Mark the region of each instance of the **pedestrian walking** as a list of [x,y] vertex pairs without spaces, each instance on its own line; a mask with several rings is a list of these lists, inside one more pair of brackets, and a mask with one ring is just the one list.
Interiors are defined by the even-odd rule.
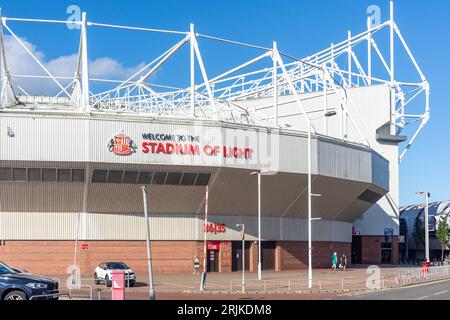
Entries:
[[341,266],[342,271],[345,271],[346,270],[347,262],[347,258],[345,254],[342,254],[341,261],[342,268]]
[[196,256],[198,255],[194,256],[194,260],[193,269],[194,270],[193,274],[199,274],[200,264],[200,262],[198,256]]
[[332,256],[331,257],[331,262],[332,266],[331,268],[332,270],[336,270],[337,264],[337,252],[334,252]]

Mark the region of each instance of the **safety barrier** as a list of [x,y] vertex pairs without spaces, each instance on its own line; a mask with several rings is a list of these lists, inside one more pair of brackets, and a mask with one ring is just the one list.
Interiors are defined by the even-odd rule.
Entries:
[[426,282],[431,281],[448,278],[450,277],[450,266],[435,266],[418,268],[414,268],[402,270],[398,270],[396,273],[396,280],[399,285],[405,285]]

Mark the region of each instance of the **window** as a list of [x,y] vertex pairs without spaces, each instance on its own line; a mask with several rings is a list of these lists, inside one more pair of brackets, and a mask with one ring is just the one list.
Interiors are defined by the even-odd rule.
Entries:
[[16,181],[27,181],[27,172],[26,168],[13,168],[13,180]]
[[12,181],[12,175],[11,168],[0,168],[0,181]]
[[106,181],[108,171],[106,170],[94,170],[93,173],[92,178],[92,182],[95,183],[105,183]]
[[15,273],[12,269],[5,265],[1,263],[0,264],[0,274],[3,275],[7,274],[11,274]]
[[[118,170],[108,170],[94,169],[93,172],[91,182],[96,183],[136,184],[143,185],[171,185],[194,186],[208,186],[211,175],[210,173],[201,173],[189,172],[185,173],[181,172],[170,172],[136,171],[132,170],[128,171]],[[79,170],[80,180],[81,182],[84,178],[84,172],[80,169],[72,169],[72,175],[74,175],[75,170]]]
[[138,176],[139,172],[137,171],[125,171],[123,176],[123,180],[122,183],[131,184],[136,184],[136,183]]
[[46,182],[54,182],[57,180],[56,177],[56,169],[53,169],[45,168],[43,169],[42,170],[42,180]]
[[124,270],[128,269],[127,265],[123,263],[117,262],[110,262],[112,263],[107,263],[107,269],[110,270]]
[[194,185],[197,175],[197,173],[184,173],[181,181],[181,185],[186,185],[184,186],[190,185]]
[[207,173],[199,173],[196,180],[195,185],[198,186],[207,186],[209,182],[211,174]]
[[58,169],[57,175],[58,173],[57,181],[62,182],[70,182],[71,180],[71,176],[70,169]]
[[37,181],[42,181],[41,173],[41,169],[39,168],[29,168],[28,171],[28,181],[36,182]]
[[180,184],[181,176],[182,178],[182,173],[178,172],[170,172],[167,174],[167,178],[165,182],[166,185],[178,185]]
[[121,183],[123,174],[123,171],[113,170],[111,170],[108,172],[107,183]]
[[165,183],[167,172],[155,172],[152,183],[153,184],[163,185]]
[[72,172],[72,181],[75,182],[84,182],[85,178],[85,173],[84,169],[73,169]]
[[142,171],[139,173],[138,184],[151,184],[153,176],[153,172],[144,172]]

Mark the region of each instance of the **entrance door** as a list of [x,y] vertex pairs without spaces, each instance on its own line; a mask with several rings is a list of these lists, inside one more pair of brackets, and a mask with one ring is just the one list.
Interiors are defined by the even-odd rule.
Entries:
[[392,264],[392,243],[388,243],[386,242],[381,244],[381,263],[384,264]]
[[219,251],[217,250],[207,250],[208,254],[207,263],[207,272],[219,272]]
[[352,257],[351,263],[354,264],[362,264],[362,237],[360,236],[353,236],[352,241],[351,249],[352,253]]
[[[242,271],[242,241],[233,241],[232,244],[232,270],[233,272]],[[245,245],[245,270],[249,270],[250,262],[250,242],[246,240]]]
[[275,255],[276,243],[274,242],[268,242],[264,241],[266,242],[262,242],[262,269],[265,270],[275,270]]

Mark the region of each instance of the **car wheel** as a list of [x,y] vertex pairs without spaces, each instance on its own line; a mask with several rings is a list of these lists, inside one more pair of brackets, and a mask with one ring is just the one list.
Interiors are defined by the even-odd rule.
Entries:
[[105,283],[107,287],[111,287],[112,285],[112,281],[110,280],[108,275],[106,275],[105,278]]
[[96,272],[94,275],[94,280],[96,285],[100,284],[100,281]]
[[4,300],[27,300],[27,297],[25,293],[21,291],[12,291],[5,296]]

